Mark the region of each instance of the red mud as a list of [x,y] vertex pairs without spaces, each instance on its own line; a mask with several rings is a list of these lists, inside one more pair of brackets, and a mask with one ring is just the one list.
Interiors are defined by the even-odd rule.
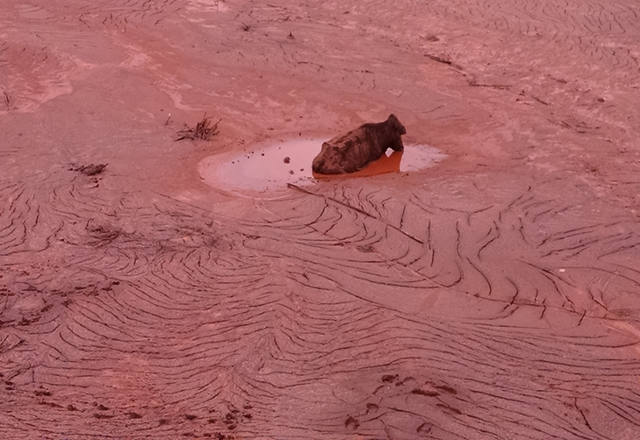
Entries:
[[[248,439],[635,440],[640,438],[640,9],[636,0],[591,1],[513,0],[356,1],[56,0],[0,2],[0,439]],[[241,196],[201,179],[198,164],[212,155],[243,152],[281,139],[322,137],[385,118],[394,112],[407,128],[406,144],[432,145],[448,157],[427,170],[287,186],[264,198]],[[185,123],[192,128],[206,113],[220,130],[209,140],[174,140]]]

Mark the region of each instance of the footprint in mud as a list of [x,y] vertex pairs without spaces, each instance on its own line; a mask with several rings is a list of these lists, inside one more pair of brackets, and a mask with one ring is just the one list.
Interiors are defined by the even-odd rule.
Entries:
[[110,419],[115,417],[114,415],[99,413],[94,413],[93,416],[94,418],[99,419]]
[[365,253],[370,253],[375,252],[375,248],[371,245],[359,245],[355,248],[359,251]]
[[[115,418],[116,414],[105,413],[112,409],[102,404],[97,402],[93,402],[93,406],[95,410],[100,412],[94,412],[93,417],[97,419],[108,419]],[[143,418],[143,415],[135,411],[130,410],[122,413],[128,418],[131,419],[139,419]],[[70,403],[64,408],[68,411],[72,412],[83,411],[75,405]],[[51,396],[50,392],[41,390],[34,393],[38,396]]]
[[110,408],[102,404],[97,402],[93,402],[93,407],[97,410],[101,412],[95,412],[93,415],[94,418],[99,419],[110,419],[115,417],[115,415],[106,413],[104,412],[110,410]]
[[34,391],[35,396],[41,397],[42,396],[50,397],[52,394],[50,391],[46,390],[41,386],[40,385],[40,389]]
[[54,408],[63,408],[62,405],[60,405],[54,402],[44,400],[40,400],[39,402],[38,400],[38,404],[51,407]]
[[222,419],[222,422],[226,427],[229,431],[233,431],[237,429],[241,424],[246,422],[252,419],[253,417],[249,411],[252,407],[251,405],[245,404],[241,410],[236,407],[232,405],[229,405],[226,413]]
[[[237,437],[233,434],[239,427],[253,419],[252,410],[252,405],[247,404],[237,407],[233,404],[225,403],[223,406],[209,409],[207,414],[203,414],[185,413],[180,416],[181,419],[198,424],[201,428],[218,426],[218,430],[210,432],[200,432],[190,431],[182,434],[183,437],[191,437],[202,438],[200,437],[214,438],[220,440],[235,440]],[[158,425],[160,426],[169,424],[171,422],[168,418],[163,418],[158,421]],[[143,418],[140,414],[130,412],[125,414],[130,418]]]
[[353,417],[352,416],[348,416],[344,424],[346,428],[354,430],[358,428],[360,425],[359,421]]
[[429,434],[431,432],[433,425],[427,422],[423,423],[417,427],[416,431],[418,434],[425,435]]
[[380,376],[370,395],[359,412],[347,415],[344,424],[345,429],[353,431],[361,427],[366,428],[369,423],[381,423],[392,431],[398,429],[398,433],[386,433],[392,437],[405,438],[407,433],[415,433],[419,439],[433,435],[438,425],[433,421],[443,417],[456,417],[463,414],[459,407],[464,401],[459,395],[457,389],[444,382],[411,376],[402,376],[398,374],[385,374]]
[[367,415],[374,412],[378,411],[380,407],[377,404],[373,403],[367,403],[366,406],[366,413]]

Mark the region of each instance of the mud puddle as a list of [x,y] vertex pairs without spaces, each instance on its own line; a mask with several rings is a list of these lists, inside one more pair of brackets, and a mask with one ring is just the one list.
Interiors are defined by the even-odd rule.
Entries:
[[199,172],[203,180],[209,185],[217,188],[229,190],[270,191],[285,188],[288,183],[303,185],[322,180],[349,177],[363,177],[395,172],[410,172],[432,167],[447,156],[441,151],[431,146],[415,144],[406,144],[403,152],[396,152],[389,149],[386,154],[360,171],[346,175],[330,176],[312,173],[311,162],[320,150],[323,139],[296,139],[255,146],[243,152],[236,151],[210,156],[202,160],[199,165]]

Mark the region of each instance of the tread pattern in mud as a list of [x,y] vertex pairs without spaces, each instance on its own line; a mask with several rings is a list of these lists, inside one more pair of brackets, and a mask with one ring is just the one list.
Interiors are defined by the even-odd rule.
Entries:
[[39,432],[79,439],[111,432],[115,438],[138,435],[243,438],[281,438],[367,436],[397,438],[528,438],[599,439],[637,433],[640,426],[637,383],[637,338],[630,323],[638,322],[637,295],[640,275],[634,259],[640,242],[636,223],[621,217],[616,222],[585,217],[570,229],[563,225],[596,207],[577,192],[571,205],[546,195],[544,185],[515,189],[444,187],[447,199],[426,190],[401,194],[389,188],[366,192],[353,183],[320,192],[292,189],[288,198],[255,204],[258,219],[250,222],[220,216],[157,194],[125,193],[118,199],[103,199],[98,179],[67,173],[67,180],[44,191],[36,185],[2,183],[2,198],[9,202],[0,214],[1,316],[0,353],[5,391],[3,435],[13,435],[26,425]]
[[[150,134],[166,128],[169,118],[86,140],[84,127],[50,135],[56,146],[13,133],[0,146],[0,438],[439,439],[612,440],[640,439],[639,345],[640,229],[636,211],[638,182],[634,174],[611,176],[618,172],[614,161],[588,167],[605,175],[597,185],[593,178],[563,170],[589,152],[577,148],[586,136],[607,146],[607,155],[637,147],[638,7],[633,1],[404,1],[390,8],[387,1],[322,4],[226,2],[231,14],[219,14],[211,8],[205,18],[193,4],[214,6],[214,1],[119,0],[17,3],[0,7],[0,117],[28,126],[37,121],[41,141],[50,126],[40,124],[38,110],[49,116],[58,108],[52,99],[71,93],[74,82],[93,90],[91,79],[80,80],[88,66],[125,71],[138,85],[171,92],[185,84],[208,106],[216,89],[216,105],[226,106],[238,127],[270,96],[255,83],[242,94],[229,79],[257,66],[266,74],[318,85],[318,109],[349,88],[350,99],[387,104],[398,102],[434,127],[461,128],[451,121],[468,121],[466,112],[488,110],[472,149],[501,142],[521,157],[508,175],[444,175],[388,185],[352,182],[290,189],[285,198],[248,202],[246,215],[233,215],[217,206],[204,208],[126,184],[115,160],[103,176],[86,177],[57,161],[68,156],[88,157],[100,150],[100,160],[128,151],[132,130],[156,142]],[[216,66],[201,62],[183,41],[170,41],[176,28],[186,42],[200,45],[207,35]],[[106,88],[94,91],[130,118],[129,101]],[[183,62],[184,71],[169,80],[148,72]],[[105,60],[93,60],[95,42],[89,36],[107,39]],[[461,96],[436,96],[435,85],[424,77],[437,78],[437,88],[450,88]],[[310,110],[312,119],[331,112],[317,109],[313,98],[300,108]],[[134,75],[126,64],[129,56],[145,55]],[[519,121],[508,121],[517,104],[537,111],[519,113]],[[92,93],[69,97],[72,106],[85,103]],[[377,47],[374,57],[361,58],[361,47]],[[335,112],[327,126],[346,124]],[[542,156],[555,148],[563,153],[552,158]],[[372,10],[385,20],[381,23],[369,18]],[[327,44],[344,56],[327,55]],[[126,51],[128,43],[150,44]],[[182,28],[184,22],[195,29],[192,34]]]

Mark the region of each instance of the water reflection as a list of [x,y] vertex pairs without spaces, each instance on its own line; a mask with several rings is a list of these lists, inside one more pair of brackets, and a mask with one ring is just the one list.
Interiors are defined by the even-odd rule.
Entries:
[[398,151],[392,151],[391,155],[384,155],[378,159],[370,163],[364,168],[356,172],[345,174],[334,174],[330,175],[317,173],[313,172],[313,177],[320,180],[332,179],[333,178],[356,177],[364,177],[396,172],[400,172],[400,166],[404,152]]

